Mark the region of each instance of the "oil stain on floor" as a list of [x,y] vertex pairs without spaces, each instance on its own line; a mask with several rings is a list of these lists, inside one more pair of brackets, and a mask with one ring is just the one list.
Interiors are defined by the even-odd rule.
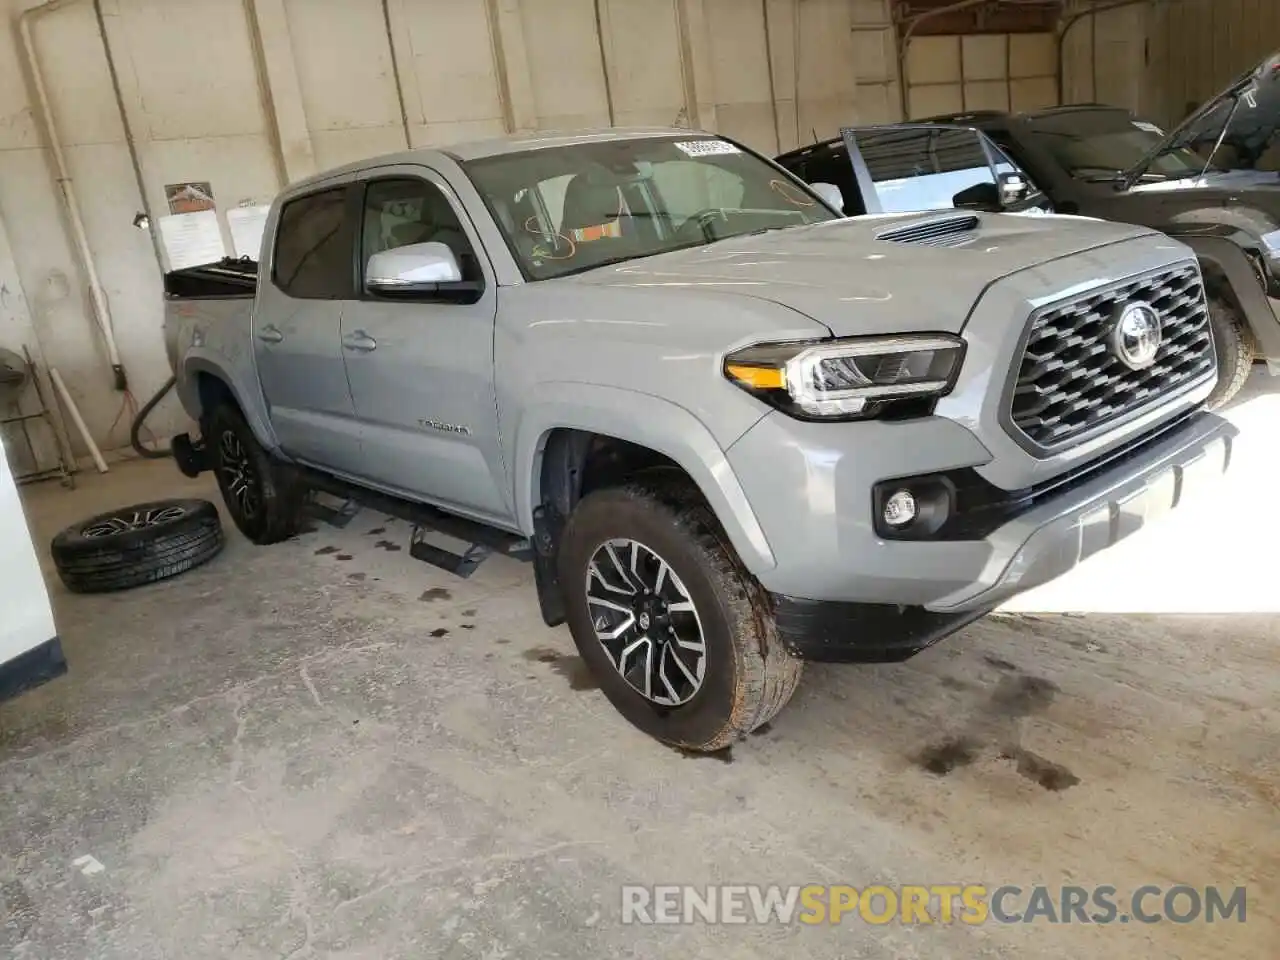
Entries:
[[568,679],[570,688],[577,691],[599,689],[599,684],[581,656],[562,654],[549,647],[535,647],[525,651],[523,655],[526,660],[548,664],[555,672]]

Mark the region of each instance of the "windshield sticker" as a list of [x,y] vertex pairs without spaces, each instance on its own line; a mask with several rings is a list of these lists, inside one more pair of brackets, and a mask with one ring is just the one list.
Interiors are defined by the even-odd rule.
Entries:
[[675,142],[675,147],[691,157],[738,154],[742,151],[733,144],[723,140],[707,139]]
[[1161,128],[1154,124],[1148,122],[1134,120],[1133,124],[1137,129],[1163,137],[1165,133]]

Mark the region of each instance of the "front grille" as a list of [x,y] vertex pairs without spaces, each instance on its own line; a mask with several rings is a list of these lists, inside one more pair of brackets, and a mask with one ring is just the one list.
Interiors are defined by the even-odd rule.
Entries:
[[976,216],[967,215],[933,219],[886,231],[877,236],[878,240],[907,244],[915,244],[939,246],[959,246],[969,242],[973,238],[968,235],[976,230],[980,222]]
[[[1215,366],[1206,302],[1197,264],[1185,263],[1040,310],[1033,317],[1012,397],[1011,415],[1014,426],[1040,448],[1056,447],[1143,408],[1160,397],[1170,395],[1209,374]],[[1154,364],[1135,371],[1115,357],[1108,338],[1120,306],[1131,301],[1146,301],[1161,315],[1162,339]]]

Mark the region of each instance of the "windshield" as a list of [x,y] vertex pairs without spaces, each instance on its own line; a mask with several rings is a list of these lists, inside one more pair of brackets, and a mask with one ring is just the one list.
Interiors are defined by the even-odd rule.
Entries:
[[[1136,166],[1165,139],[1165,133],[1156,125],[1137,119],[1124,110],[1086,110],[1061,113],[1029,119],[1028,127],[1034,137],[1072,177],[1079,179],[1109,179]],[[1177,148],[1158,156],[1146,171],[1147,176],[1159,179],[1171,179],[1199,175],[1205,166],[1205,160],[1189,148]]]
[[467,162],[464,167],[490,209],[527,279],[539,280],[746,234],[837,219],[836,215],[801,186],[758,157],[724,140],[693,135],[601,141],[500,155]]

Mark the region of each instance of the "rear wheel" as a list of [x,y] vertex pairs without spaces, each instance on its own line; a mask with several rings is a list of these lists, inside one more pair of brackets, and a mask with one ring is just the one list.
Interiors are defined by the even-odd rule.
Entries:
[[305,492],[287,468],[273,460],[262,448],[238,409],[225,403],[216,408],[208,419],[205,440],[211,456],[218,484],[228,512],[239,530],[252,542],[265,545],[286,539],[297,531]]
[[569,519],[559,548],[560,576],[568,601],[567,618],[574,641],[611,703],[635,726],[665,743],[695,751],[719,751],[775,716],[794,694],[803,664],[780,647],[766,595],[737,559],[709,508],[690,484],[680,482],[636,485],[594,492],[580,502]]
[[1255,356],[1254,340],[1243,318],[1231,303],[1220,297],[1211,297],[1209,301],[1210,324],[1217,358],[1218,381],[1208,400],[1209,409],[1215,409],[1226,404],[1240,391],[1249,376]]

